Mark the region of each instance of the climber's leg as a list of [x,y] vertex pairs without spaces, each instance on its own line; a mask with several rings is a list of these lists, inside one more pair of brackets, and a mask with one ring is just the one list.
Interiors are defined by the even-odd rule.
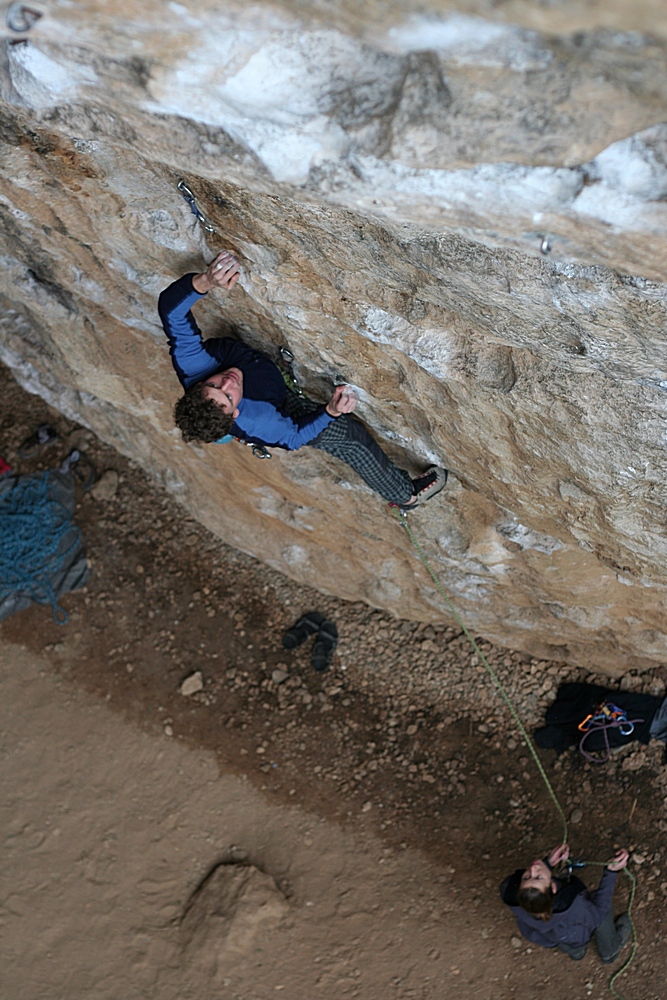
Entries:
[[361,422],[345,414],[330,423],[310,445],[325,451],[344,462],[357,472],[372,489],[388,501],[402,506],[408,504],[413,496],[413,483],[408,473],[394,465],[388,458]]

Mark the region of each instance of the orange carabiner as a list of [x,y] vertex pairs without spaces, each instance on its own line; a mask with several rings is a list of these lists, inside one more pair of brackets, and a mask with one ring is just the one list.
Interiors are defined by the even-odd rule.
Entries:
[[578,726],[579,731],[585,731],[589,722],[589,721],[593,719],[593,715],[589,714]]

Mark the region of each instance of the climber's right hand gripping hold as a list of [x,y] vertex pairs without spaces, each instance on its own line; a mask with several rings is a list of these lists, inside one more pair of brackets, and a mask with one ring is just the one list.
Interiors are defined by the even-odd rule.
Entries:
[[205,294],[214,288],[218,288],[228,291],[234,287],[240,275],[240,264],[237,257],[228,251],[222,250],[209,265],[205,272],[196,275],[192,280],[193,289],[200,294]]
[[327,413],[334,418],[344,414],[353,412],[356,407],[358,401],[356,396],[349,386],[343,385],[337,385],[326,408]]

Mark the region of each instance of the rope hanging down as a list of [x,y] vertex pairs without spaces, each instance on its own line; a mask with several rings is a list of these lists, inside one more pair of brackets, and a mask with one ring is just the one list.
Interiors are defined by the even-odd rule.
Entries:
[[[632,931],[632,945],[630,955],[620,968],[611,976],[608,986],[613,995],[620,1000],[624,1000],[623,996],[615,988],[615,982],[619,975],[626,971],[633,960],[638,947],[638,942],[635,924],[632,915],[632,910],[636,889],[636,876],[626,868],[622,870],[630,880],[631,884],[627,912],[630,919]],[[585,861],[586,865],[601,867],[606,867],[607,862],[589,861]]]
[[[405,530],[419,558],[431,577],[438,591],[445,601],[456,622],[468,639],[500,695],[507,706],[529,750],[562,822],[563,844],[568,842],[568,825],[565,813],[558,799],[548,776],[540,760],[532,740],[518,714],[510,697],[500,679],[482,651],[474,637],[466,627],[425,554],[408,523],[407,512],[393,508],[401,525]],[[638,947],[636,928],[631,914],[636,888],[636,877],[625,868],[623,870],[631,881],[631,888],[627,912],[630,919],[632,930],[632,949],[629,957],[611,977],[609,983],[609,989],[619,1000],[623,1000],[622,995],[615,988],[615,982],[619,975],[629,968]],[[587,862],[585,864],[605,867],[608,862]]]
[[[81,543],[81,531],[73,524],[70,513],[62,503],[49,493],[49,471],[39,476],[26,478],[0,497],[0,599],[15,593],[27,595],[38,604],[51,604],[54,620],[59,624],[66,624],[70,615],[59,605],[49,577],[59,572],[70,555]],[[71,535],[71,544],[62,545],[67,534]]]
[[429,573],[439,592],[444,599],[455,620],[470,642],[492,680],[499,693],[505,702],[521,733],[532,756],[562,822],[563,838],[563,845],[568,841],[568,826],[566,817],[548,777],[534,747],[533,743],[514,706],[501,681],[483,653],[475,639],[464,624],[423,551],[408,523],[406,511],[399,511],[397,515],[420,559]]

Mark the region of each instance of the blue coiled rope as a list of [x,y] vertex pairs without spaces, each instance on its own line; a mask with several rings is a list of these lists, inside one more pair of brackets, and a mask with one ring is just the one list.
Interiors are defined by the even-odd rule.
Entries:
[[[81,532],[72,521],[71,514],[63,504],[50,494],[49,471],[40,475],[23,479],[0,497],[0,601],[14,595],[24,595],[41,604],[51,604],[55,623],[63,625],[69,621],[69,614],[58,603],[50,579],[61,570],[66,560],[81,543]],[[71,537],[71,544],[63,544],[68,533]]]

